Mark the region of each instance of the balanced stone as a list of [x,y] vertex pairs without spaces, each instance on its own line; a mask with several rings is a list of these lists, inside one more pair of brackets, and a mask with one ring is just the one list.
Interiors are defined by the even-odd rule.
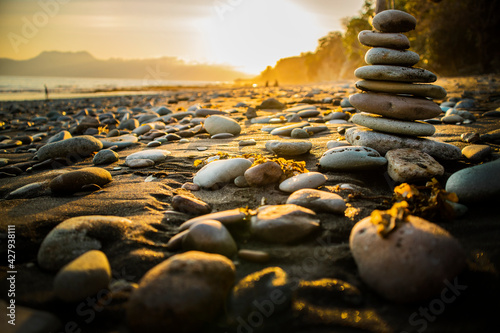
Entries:
[[237,253],[237,246],[229,231],[219,221],[211,220],[198,222],[189,228],[189,232],[185,236],[182,241],[182,246],[184,250],[195,250],[210,253],[215,253],[223,255],[227,257],[231,257]]
[[159,333],[172,331],[179,332],[199,332],[208,322],[213,322],[222,307],[235,279],[235,266],[229,259],[221,255],[194,251],[190,251],[182,254],[175,255],[151,269],[141,278],[138,288],[131,296],[127,304],[127,319],[129,326],[133,332],[144,332]]
[[416,64],[421,60],[418,54],[414,52],[406,50],[397,50],[385,48],[377,47],[369,50],[365,55],[365,63],[372,65],[389,65],[408,66],[412,66]]
[[125,163],[128,165],[131,161],[138,159],[147,159],[151,160],[156,163],[161,162],[165,160],[167,156],[171,154],[171,152],[166,150],[154,149],[148,149],[150,150],[145,150],[134,153],[130,155],[125,159]]
[[103,144],[97,139],[91,136],[84,135],[63,140],[47,144],[43,146],[37,151],[36,156],[41,162],[51,158],[62,157],[69,158],[76,155],[83,157],[91,155],[93,153],[98,151],[103,148]]
[[272,152],[277,155],[286,156],[293,156],[302,155],[308,153],[312,148],[312,143],[308,141],[284,141],[270,140],[272,141],[267,141],[265,145],[266,149]]
[[381,32],[388,33],[394,33],[407,32],[415,29],[417,22],[415,18],[411,15],[403,11],[397,10],[384,10],[376,15],[373,19],[372,24],[374,28]]
[[310,188],[314,189],[318,188],[324,184],[325,184],[328,179],[325,175],[319,172],[307,172],[309,173],[304,173],[294,176],[283,181],[279,186],[279,190],[286,192],[291,193],[301,189]]
[[445,89],[440,86],[429,84],[417,84],[397,82],[386,81],[368,80],[360,80],[355,83],[356,87],[361,90],[366,91],[381,92],[393,94],[409,94],[417,96],[434,98],[435,99],[442,99],[446,97],[447,93]]
[[193,182],[203,188],[210,188],[219,183],[227,183],[231,181],[235,178],[244,174],[247,169],[251,167],[252,162],[243,158],[234,158],[236,159],[220,160],[212,162],[205,166],[197,172],[193,180]]
[[319,229],[319,220],[313,211],[296,205],[277,205],[273,206],[266,206],[261,209],[257,215],[252,216],[251,223],[251,232],[258,238],[269,242],[280,243],[287,243],[296,241],[301,239],[313,232]]
[[403,120],[415,120],[432,118],[441,114],[442,110],[437,104],[429,100],[421,98],[399,96],[386,94],[366,92],[364,93],[358,93],[350,96],[351,103],[358,109],[366,112],[378,114],[388,118],[393,118]]
[[500,173],[500,160],[496,160],[494,161],[471,167],[460,170],[451,175],[446,184],[446,191],[456,193],[461,203],[471,203],[483,201],[497,201],[500,196],[500,177],[496,176]]
[[84,300],[85,298],[94,296],[100,291],[107,288],[111,280],[111,269],[107,257],[103,252],[96,250],[92,250],[83,254],[72,261],[65,266],[59,271],[54,280],[54,292],[57,297],[68,302],[74,302]]
[[440,292],[446,288],[446,281],[451,281],[466,267],[466,259],[465,254],[459,242],[446,231],[437,225],[415,216],[409,216],[384,237],[378,231],[379,225],[375,224],[371,215],[356,224],[352,229],[349,242],[351,252],[358,267],[360,275],[364,282],[384,297],[392,301],[404,303],[425,300],[434,296],[440,297]]
[[433,73],[427,70],[420,68],[386,65],[371,65],[357,68],[355,71],[355,76],[361,79],[404,82],[415,83],[413,82],[430,83],[437,81],[437,76]]
[[337,194],[313,189],[302,189],[292,193],[287,200],[285,204],[292,204],[304,207],[312,210],[316,212],[338,213],[341,214],[345,211],[346,207],[344,199]]
[[351,121],[356,124],[367,127],[377,131],[388,133],[412,136],[432,136],[435,132],[435,127],[432,125],[424,122],[416,121],[405,121],[385,118],[375,115],[363,113],[359,113],[352,116]]
[[112,239],[121,239],[128,229],[132,227],[132,221],[125,218],[110,216],[95,216],[82,216],[68,219],[59,224],[47,234],[42,243],[38,252],[38,264],[44,269],[52,271],[56,271],[82,254],[88,251],[101,249],[103,245],[100,240],[104,240],[109,244]]
[[407,36],[403,34],[399,33],[382,33],[375,31],[368,30],[364,30],[359,33],[358,38],[361,44],[371,47],[381,47],[393,49],[404,50],[410,48],[410,42]]
[[233,119],[228,117],[217,115],[212,115],[206,119],[204,123],[204,127],[211,136],[221,133],[230,133],[234,135],[239,135],[241,131],[241,126]]
[[415,149],[405,148],[400,149],[390,150],[385,156],[388,162],[388,174],[394,181],[403,182],[426,179],[430,179],[436,176],[442,176],[444,173],[444,167],[428,154]]
[[246,170],[244,176],[248,185],[253,186],[263,186],[274,183],[278,182],[283,174],[283,172],[279,164],[273,161],[269,161],[252,167]]
[[320,159],[319,163],[321,167],[328,170],[345,171],[354,171],[376,169],[386,164],[387,160],[383,157],[374,149],[362,146],[348,146],[344,147],[333,148],[325,152]]
[[450,160],[458,160],[461,156],[461,151],[457,146],[428,139],[420,138],[404,137],[383,133],[376,132],[369,129],[357,127],[346,130],[346,140],[353,145],[358,145],[372,148],[378,151],[381,155],[385,155],[389,150],[401,148],[411,148],[419,150],[428,154],[437,159]]
[[56,177],[50,181],[49,186],[53,194],[69,194],[81,191],[83,186],[88,185],[95,184],[99,186],[102,186],[112,181],[112,176],[107,170],[97,167],[87,167],[82,169],[65,173]]

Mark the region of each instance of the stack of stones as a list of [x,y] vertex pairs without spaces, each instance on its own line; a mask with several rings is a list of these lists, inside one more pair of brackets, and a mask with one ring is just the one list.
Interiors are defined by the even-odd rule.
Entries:
[[359,110],[364,112],[353,115],[352,123],[372,129],[354,128],[346,132],[346,138],[351,144],[367,146],[375,149],[384,155],[389,149],[404,148],[414,148],[419,149],[437,158],[450,159],[458,158],[456,147],[426,139],[420,137],[432,136],[435,132],[434,126],[428,123],[420,121],[441,115],[442,109],[430,99],[443,99],[447,96],[445,89],[436,85],[428,84],[437,80],[436,74],[424,69],[412,67],[418,63],[420,59],[418,54],[408,50],[410,46],[409,39],[403,34],[416,28],[416,19],[408,13],[397,10],[385,10],[376,15],[373,20],[373,26],[377,31],[362,31],[357,38],[364,45],[372,47],[366,54],[365,60],[368,65],[358,68],[355,72],[355,76],[363,80],[356,82],[356,87],[364,92],[350,96],[350,103]]

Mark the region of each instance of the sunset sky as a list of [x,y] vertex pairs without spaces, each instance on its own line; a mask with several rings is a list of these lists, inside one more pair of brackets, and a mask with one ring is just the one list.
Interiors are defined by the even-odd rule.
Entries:
[[258,74],[268,65],[274,65],[278,59],[314,50],[318,40],[330,31],[341,30],[341,18],[356,15],[361,8],[364,0],[139,0],[0,0],[0,57],[27,59],[49,50],[66,51],[88,51],[99,59],[118,58],[152,58],[164,56],[175,56],[190,62],[227,64],[250,74]]

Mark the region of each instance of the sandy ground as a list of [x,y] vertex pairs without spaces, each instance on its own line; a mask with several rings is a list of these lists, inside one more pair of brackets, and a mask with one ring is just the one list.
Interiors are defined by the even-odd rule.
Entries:
[[[356,306],[341,302],[325,293],[303,293],[298,296],[305,307],[290,309],[266,319],[260,327],[252,327],[253,331],[334,332],[485,332],[495,327],[497,310],[495,301],[500,295],[498,269],[500,265],[500,234],[498,209],[495,204],[498,199],[469,207],[467,215],[450,222],[434,221],[460,240],[467,254],[468,268],[457,278],[466,288],[453,302],[426,317],[419,311],[433,306],[432,299],[419,303],[401,305],[388,302],[368,288],[361,280],[349,249],[348,238],[353,225],[376,209],[386,208],[395,184],[382,172],[344,173],[324,172],[328,179],[324,189],[341,195],[349,203],[345,215],[319,214],[322,230],[297,244],[284,245],[264,243],[254,239],[245,231],[234,231],[239,248],[263,250],[272,256],[266,264],[249,262],[235,258],[238,280],[251,273],[269,267],[278,266],[287,272],[291,281],[313,280],[327,278],[343,280],[359,288],[363,302]],[[252,124],[244,117],[246,107],[231,116],[241,118],[242,134],[232,139],[216,140],[191,138],[187,144],[169,143],[158,148],[170,150],[173,154],[165,162],[150,168],[132,170],[123,165],[126,155],[145,149],[146,142],[120,151],[120,161],[103,167],[112,173],[113,181],[100,191],[72,196],[56,197],[49,194],[33,199],[0,200],[1,264],[6,265],[6,225],[16,225],[17,304],[54,313],[64,323],[75,320],[83,332],[127,332],[123,310],[128,295],[117,296],[90,324],[75,312],[76,304],[65,304],[55,299],[52,289],[53,274],[39,268],[36,261],[38,248],[45,235],[59,223],[70,217],[88,215],[107,215],[122,216],[146,227],[141,239],[106,245],[104,249],[109,258],[115,277],[137,282],[148,269],[176,253],[166,250],[166,242],[177,233],[179,224],[190,216],[173,219],[165,219],[165,211],[171,210],[171,199],[183,184],[190,181],[198,169],[192,165],[195,160],[223,151],[233,155],[256,153],[271,156],[264,148],[266,140],[279,139],[261,131],[264,125]],[[438,81],[449,91],[449,97],[470,95],[479,102],[480,108],[472,111],[478,119],[476,123],[460,125],[436,125],[438,131],[432,138],[464,148],[467,144],[460,141],[461,133],[475,131],[481,134],[500,128],[500,118],[483,118],[482,114],[500,106],[499,82],[486,78],[458,78]],[[214,212],[246,206],[254,210],[264,201],[268,204],[284,204],[288,196],[273,185],[262,188],[239,188],[230,184],[217,191],[200,190],[192,194],[211,205]],[[312,86],[293,86],[280,88],[259,89],[254,98],[237,96],[212,98],[210,102],[214,108],[227,109],[242,101],[255,106],[267,97],[275,97],[289,105],[299,102]],[[43,170],[0,179],[0,199],[23,185],[48,179],[61,170]],[[305,160],[308,171],[318,171],[317,163],[328,141],[340,138],[336,125],[328,125],[329,130],[315,135],[309,139],[314,144],[311,153],[296,160]],[[322,87],[324,93],[311,98],[316,101],[328,96],[345,97],[354,91],[352,87],[327,85]],[[443,162],[447,173],[439,179],[442,185],[453,172],[473,164],[463,159],[455,162]],[[206,329],[215,332],[236,332],[238,328],[225,325],[222,316]],[[14,153],[12,148],[0,156],[19,162],[30,161],[33,153]],[[1,266],[0,299],[7,299],[6,266]],[[174,109],[185,108],[197,102],[207,102],[206,95],[198,101],[184,101],[168,106]],[[64,170],[71,170],[93,165],[90,157]],[[238,141],[252,138],[257,141],[257,146],[239,147]],[[359,191],[338,190],[337,184],[354,184]],[[330,104],[314,103],[325,110],[335,108]],[[156,100],[165,103],[172,97],[161,95]],[[259,116],[278,112],[269,110],[257,112]],[[144,180],[151,175],[157,178],[149,183]],[[496,155],[500,146],[491,145]],[[0,133],[11,135],[12,131]]]

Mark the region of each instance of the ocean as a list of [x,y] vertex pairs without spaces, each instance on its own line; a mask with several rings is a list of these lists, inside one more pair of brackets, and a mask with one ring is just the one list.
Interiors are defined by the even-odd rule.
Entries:
[[45,99],[45,84],[48,90],[50,99],[88,97],[110,95],[124,95],[137,94],[158,93],[158,91],[148,91],[147,87],[170,86],[204,86],[213,84],[217,84],[220,82],[196,81],[148,80],[132,79],[98,78],[45,77],[15,76],[4,76],[0,75],[0,101],[31,100]]

